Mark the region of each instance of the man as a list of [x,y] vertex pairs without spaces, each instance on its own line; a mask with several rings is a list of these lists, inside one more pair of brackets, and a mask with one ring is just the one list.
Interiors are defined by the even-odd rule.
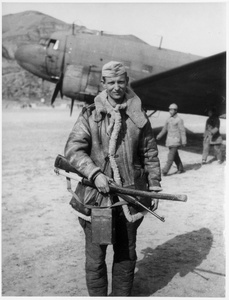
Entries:
[[183,165],[180,158],[178,151],[178,150],[181,145],[184,146],[186,145],[186,132],[184,126],[183,120],[179,117],[177,113],[178,109],[178,106],[174,103],[169,106],[169,110],[170,116],[166,121],[166,122],[160,133],[158,134],[156,138],[157,140],[161,139],[162,136],[167,133],[166,144],[166,145],[169,149],[169,151],[167,161],[165,165],[162,170],[162,174],[165,176],[167,175],[174,161],[178,169],[177,174],[183,173],[184,171]]
[[222,148],[222,137],[219,130],[220,126],[220,121],[215,108],[209,108],[208,113],[209,117],[206,122],[204,135],[203,144],[202,164],[206,164],[207,158],[209,154],[210,150],[210,146],[214,146],[214,153],[217,160],[220,165],[223,161]]
[[[65,155],[69,161],[81,173],[95,184],[100,195],[96,195],[92,190],[80,185],[76,191],[83,204],[100,205],[106,201],[118,202],[117,197],[113,199],[106,197],[101,200],[100,196],[109,195],[109,183],[112,179],[116,184],[125,187],[131,187],[159,191],[161,178],[157,147],[150,123],[141,105],[141,101],[137,96],[128,86],[128,79],[124,64],[112,61],[104,65],[102,71],[102,82],[105,89],[94,99],[94,104],[83,109],[71,132],[65,148]],[[125,205],[114,208],[116,241],[113,245],[114,254],[112,270],[112,296],[129,296],[133,285],[135,265],[137,260],[136,251],[136,239],[137,229],[143,219],[143,213],[137,210],[136,206],[130,205]],[[79,218],[80,223],[85,232],[86,250],[86,279],[89,296],[107,296],[108,288],[106,264],[105,260],[107,245],[101,245],[97,243],[92,243],[92,225],[89,221]],[[156,199],[153,204],[153,210],[157,209],[158,202]]]

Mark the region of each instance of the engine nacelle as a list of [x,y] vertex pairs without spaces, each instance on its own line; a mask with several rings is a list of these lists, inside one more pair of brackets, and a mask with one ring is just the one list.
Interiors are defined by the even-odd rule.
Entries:
[[101,81],[101,70],[94,66],[69,65],[68,65],[65,72],[63,80],[62,91],[65,96],[76,100],[79,94],[95,96],[96,95],[102,90]]

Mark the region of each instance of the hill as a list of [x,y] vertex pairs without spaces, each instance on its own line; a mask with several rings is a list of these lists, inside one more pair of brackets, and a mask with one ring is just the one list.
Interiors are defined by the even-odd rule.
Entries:
[[[39,43],[40,40],[49,38],[52,33],[56,31],[70,31],[73,26],[52,17],[36,11],[26,11],[21,13],[6,15],[2,17],[2,96],[3,100],[11,100],[24,103],[32,97],[39,100],[44,97],[50,100],[54,87],[54,85],[48,82],[42,83],[42,80],[22,69],[15,61],[15,52],[20,45],[26,44]],[[75,32],[85,30],[85,27],[75,25]]]

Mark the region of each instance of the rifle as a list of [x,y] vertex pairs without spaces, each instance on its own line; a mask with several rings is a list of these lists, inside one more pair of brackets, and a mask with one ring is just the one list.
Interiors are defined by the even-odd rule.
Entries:
[[[185,202],[187,201],[187,195],[177,194],[179,195],[172,194],[158,193],[150,191],[145,191],[128,188],[121,187],[111,183],[109,185],[110,189],[110,193],[116,194],[125,200],[125,201],[142,207],[153,215],[159,219],[164,222],[164,218],[161,217],[134,198],[137,197],[145,197],[153,199],[167,200]],[[54,165],[55,169],[54,170],[57,175],[62,175],[66,177],[77,181],[86,186],[89,186],[93,188],[97,188],[94,184],[86,178],[81,175],[67,160],[64,156],[58,155],[55,161]]]

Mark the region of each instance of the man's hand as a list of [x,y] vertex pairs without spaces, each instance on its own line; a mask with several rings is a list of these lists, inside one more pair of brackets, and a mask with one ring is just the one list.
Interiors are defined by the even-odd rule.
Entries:
[[152,211],[154,211],[158,209],[159,199],[152,199],[151,208]]
[[[159,203],[159,199],[152,199],[151,205],[150,209],[153,211],[157,210],[158,208]],[[150,186],[150,191],[158,193],[157,192],[163,191],[161,190],[163,189],[159,186],[152,186],[151,188]]]
[[104,194],[108,193],[110,189],[109,186],[109,180],[107,176],[101,173],[95,178],[94,183],[99,192],[104,193]]
[[158,192],[162,191],[162,188],[159,186],[153,186],[148,189],[153,192]]

